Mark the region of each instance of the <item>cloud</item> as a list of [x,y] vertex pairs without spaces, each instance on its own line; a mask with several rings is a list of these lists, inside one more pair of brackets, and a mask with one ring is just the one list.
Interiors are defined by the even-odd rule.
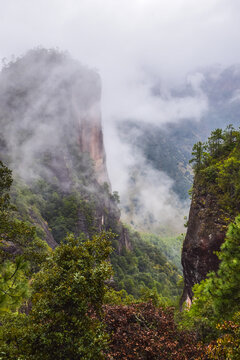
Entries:
[[[240,26],[239,18],[240,4],[235,0],[204,0],[197,2],[190,0],[79,0],[17,0],[0,0],[0,58],[11,58],[12,54],[18,56],[29,49],[39,45],[49,48],[54,47],[69,51],[76,59],[99,71],[102,79],[102,111],[105,139],[110,176],[114,189],[121,190],[128,183],[128,165],[136,163],[138,154],[132,154],[131,149],[121,143],[114,128],[115,120],[128,118],[160,125],[169,122],[177,122],[184,118],[194,118],[198,121],[207,108],[207,99],[200,90],[201,77],[198,73],[187,78],[194,90],[194,94],[183,98],[174,97],[169,90],[183,82],[188,73],[199,67],[203,67],[215,63],[220,63],[225,66],[240,61],[240,44],[239,40]],[[155,97],[151,89],[158,84],[161,93]],[[163,177],[159,173],[159,179]]]
[[129,179],[128,186],[123,189],[122,198],[123,221],[130,223],[137,229],[141,229],[143,231],[160,232],[164,229],[172,233],[178,234],[184,231],[184,216],[188,213],[189,201],[180,201],[177,195],[173,192],[172,188],[174,181],[162,171],[157,170],[152,168],[146,160],[138,154],[135,160],[134,167],[128,168]]

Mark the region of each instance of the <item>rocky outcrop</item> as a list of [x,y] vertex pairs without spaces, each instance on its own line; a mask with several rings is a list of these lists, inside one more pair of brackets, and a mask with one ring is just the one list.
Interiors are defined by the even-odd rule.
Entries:
[[50,248],[55,249],[58,244],[57,243],[54,239],[54,238],[48,226],[48,224],[43,218],[38,215],[33,212],[35,211],[30,210],[30,217],[33,222],[35,226],[38,226],[43,230],[44,234],[44,239],[47,243]]
[[230,222],[230,218],[228,214],[221,209],[216,198],[211,194],[205,192],[203,186],[199,186],[196,179],[193,189],[192,201],[189,214],[188,227],[182,250],[182,262],[184,278],[184,290],[181,303],[185,301],[191,302],[193,294],[192,289],[193,285],[206,278],[208,272],[217,270],[219,265],[219,260],[215,252],[219,251],[220,247],[224,240],[228,223]]
[[[111,191],[111,185],[108,177],[102,129],[100,104],[101,100],[101,81],[98,73],[74,60],[67,54],[55,50],[35,49],[5,67],[0,74],[0,156],[15,173],[27,186],[34,196],[27,204],[25,211],[29,216],[29,220],[43,230],[43,236],[50,247],[55,248],[60,237],[66,236],[67,232],[73,232],[77,235],[83,232],[88,236],[100,231],[110,229],[119,235],[119,249],[125,246],[129,249],[128,235],[120,221],[120,212]],[[69,221],[67,226],[63,219],[75,216],[73,222]],[[67,196],[74,196],[76,201],[68,202]],[[54,225],[58,233],[58,239],[53,237],[54,233]],[[62,212],[57,209],[57,200],[60,208],[66,207]],[[78,207],[76,216],[74,210],[74,206]],[[38,180],[42,185],[35,185]],[[54,204],[51,208],[51,200]],[[52,196],[55,192],[57,197]]]
[[80,129],[79,133],[80,151],[83,153],[87,153],[94,162],[95,169],[99,183],[106,183],[111,187],[106,166],[106,158],[103,140],[103,137],[101,121],[101,113],[99,101],[90,108],[86,117],[80,119]]
[[[1,125],[0,148],[2,144],[10,162],[9,166],[15,169],[20,176],[27,180],[40,176],[57,177],[64,188],[70,183],[73,170],[77,167],[76,161],[81,162],[83,154],[92,160],[96,178],[102,185],[105,181],[110,186],[107,172],[102,130],[100,104],[101,98],[101,81],[98,73],[74,60],[68,55],[54,50],[36,49],[29,52],[21,58],[5,67],[0,74],[0,121]],[[82,173],[86,169],[81,168]]]

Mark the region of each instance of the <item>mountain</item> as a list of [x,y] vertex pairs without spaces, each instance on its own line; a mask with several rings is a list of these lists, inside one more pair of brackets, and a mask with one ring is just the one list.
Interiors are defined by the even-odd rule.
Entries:
[[112,241],[113,252],[110,259],[114,269],[114,286],[119,290],[124,289],[139,298],[143,289],[155,289],[165,297],[177,297],[181,290],[177,284],[181,276],[181,270],[171,263],[166,256],[168,252],[143,239],[141,235],[125,227],[120,220],[119,199],[117,192],[112,193],[107,171],[101,121],[101,83],[99,74],[74,60],[67,54],[55,50],[37,49],[30,51],[22,57],[4,67],[0,75],[0,158],[13,172],[14,181],[11,192],[11,200],[16,206],[19,218],[35,226],[39,238],[46,241],[49,246],[54,248],[65,239],[69,232],[80,237],[83,232],[88,239],[103,231],[112,231],[115,235]]
[[206,278],[209,272],[218,270],[220,261],[217,253],[224,242],[228,226],[240,212],[240,196],[239,187],[240,165],[240,131],[235,130],[232,126],[228,126],[225,131],[219,130],[214,131],[208,141],[205,148],[200,144],[198,144],[199,153],[195,152],[194,163],[195,175],[192,193],[192,198],[187,231],[182,250],[182,262],[184,277],[184,291],[182,301],[188,299],[192,300],[193,296],[192,287]]
[[30,51],[24,56],[4,67],[0,75],[0,113],[1,133],[0,148],[1,158],[9,167],[14,169],[15,181],[12,193],[12,197],[19,209],[22,217],[37,225],[42,235],[52,248],[64,238],[68,232],[73,232],[77,235],[83,232],[90,236],[96,231],[112,229],[119,234],[119,249],[123,246],[128,246],[127,233],[120,223],[120,213],[117,206],[117,200],[110,192],[111,188],[106,167],[101,121],[100,101],[101,95],[101,83],[99,75],[94,71],[71,59],[69,55],[54,50],[36,49]]
[[[240,64],[225,68],[215,66],[199,69],[194,73],[189,75],[185,83],[169,90],[168,99],[173,103],[190,99],[200,100],[204,97],[206,104],[206,108],[198,118],[178,118],[176,122],[168,122],[167,116],[163,123],[158,124],[150,118],[145,121],[136,119],[125,119],[117,124],[117,131],[122,142],[129,146],[131,154],[137,154],[134,166],[129,169],[130,175],[126,199],[122,205],[123,215],[134,222],[138,215],[140,206],[143,213],[144,211],[139,194],[138,176],[146,177],[146,166],[154,171],[158,178],[159,187],[165,180],[163,173],[168,176],[168,192],[173,194],[169,199],[182,214],[182,220],[186,212],[186,206],[189,206],[188,193],[192,186],[193,180],[193,173],[189,163],[193,145],[199,141],[205,141],[211,132],[217,128],[224,128],[230,123],[236,127],[240,126]],[[152,210],[151,215],[147,214],[141,218],[141,223],[146,222],[145,227],[148,231],[163,216],[162,212]],[[159,86],[152,89],[152,96],[161,101],[165,95]],[[176,218],[175,212],[170,222],[174,223]],[[183,210],[181,204],[186,202],[188,202]],[[167,227],[171,228],[168,220]],[[157,191],[155,186],[152,191]]]

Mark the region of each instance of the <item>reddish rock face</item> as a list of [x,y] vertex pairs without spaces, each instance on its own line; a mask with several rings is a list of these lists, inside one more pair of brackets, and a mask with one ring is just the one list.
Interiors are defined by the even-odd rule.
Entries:
[[[125,246],[130,249],[128,232],[120,222],[120,212],[114,199],[107,190],[111,190],[107,171],[102,129],[100,104],[101,100],[101,80],[99,74],[95,71],[83,66],[65,54],[54,50],[36,49],[28,52],[25,56],[10,64],[0,72],[0,120],[1,124],[0,139],[0,150],[1,156],[12,169],[31,187],[36,179],[44,179],[47,183],[56,185],[65,194],[77,191],[85,203],[94,197],[95,204],[92,210],[91,227],[99,231],[113,229],[119,236],[119,251]],[[30,217],[31,221],[42,228],[48,245],[55,249],[57,245],[44,219],[32,210]],[[83,232],[90,236],[88,232],[89,222],[88,215],[79,209],[79,217],[76,226],[79,233]]]
[[90,157],[94,162],[95,169],[99,183],[102,184],[105,182],[110,186],[110,183],[106,166],[106,158],[103,140],[102,126],[101,121],[101,116],[100,103],[96,102],[89,108],[85,116],[79,119],[80,126],[79,133],[80,151],[83,153],[88,153]]
[[219,260],[215,252],[220,250],[220,247],[224,240],[228,223],[230,220],[218,206],[216,198],[212,195],[206,193],[199,187],[195,183],[189,217],[187,233],[183,244],[182,253],[182,262],[184,278],[184,290],[181,303],[188,299],[192,300],[193,294],[192,289],[193,285],[206,278],[208,272],[217,270],[219,265]]
[[[29,51],[26,55],[10,65],[0,73],[0,113],[1,123],[0,146],[2,141],[8,139],[7,144],[3,145],[5,150],[12,161],[11,167],[15,169],[20,176],[27,180],[47,173],[48,178],[57,177],[64,189],[71,185],[70,173],[77,168],[76,160],[84,155],[92,160],[95,170],[96,179],[102,185],[105,181],[110,186],[107,172],[102,130],[100,106],[101,98],[101,80],[99,74],[95,71],[83,66],[65,54],[52,50],[41,49]],[[41,167],[36,165],[41,161]],[[46,161],[42,165],[43,157]],[[83,173],[83,166],[79,172]]]

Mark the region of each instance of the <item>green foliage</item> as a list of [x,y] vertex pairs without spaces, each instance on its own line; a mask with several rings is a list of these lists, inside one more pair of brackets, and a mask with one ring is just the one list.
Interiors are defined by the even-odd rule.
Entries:
[[234,314],[240,310],[240,215],[235,219],[235,223],[230,224],[225,241],[221,247],[221,251],[217,253],[221,262],[217,273],[209,273],[207,279],[202,281],[200,284],[196,284],[193,289],[194,295],[193,303],[191,307],[183,316],[184,320],[183,323],[197,327],[201,336],[206,337],[211,331],[211,336],[220,332],[214,330],[219,322],[232,320]]
[[211,135],[206,143],[198,142],[193,147],[192,155],[194,156],[189,162],[194,163],[194,167],[196,174],[202,169],[215,164],[220,158],[224,158],[230,154],[236,147],[237,149],[240,142],[240,132],[234,129],[232,125],[229,125],[223,132],[222,129],[217,129],[211,132]]
[[207,349],[207,352],[210,359],[223,360],[239,360],[240,356],[240,312],[237,312],[233,317],[232,321],[225,321],[222,323],[217,325],[217,327],[221,332],[221,336],[214,342],[209,345]]
[[134,296],[128,294],[126,290],[123,289],[119,291],[114,290],[113,288],[109,288],[106,293],[104,298],[104,302],[105,304],[118,305],[129,305],[133,303],[136,303],[138,300],[133,297]]
[[208,141],[207,147],[211,157],[218,157],[221,153],[224,141],[224,135],[221,128],[220,130],[219,128],[211,132],[211,135]]
[[83,201],[80,194],[75,191],[65,193],[57,184],[49,183],[42,179],[36,182],[32,188],[32,192],[38,200],[34,199],[34,204],[36,204],[41,216],[46,220],[55,240],[59,243],[66,237],[68,233],[80,234],[78,227],[78,223],[80,214],[84,217],[87,229],[85,230],[91,233],[93,222],[93,211],[94,207],[91,202]]
[[198,143],[194,144],[192,151],[193,158],[188,162],[190,163],[194,163],[194,168],[196,169],[200,169],[202,165],[204,156],[204,151],[206,148],[206,146],[201,142],[196,142]]
[[[50,255],[40,272],[36,275],[32,285],[32,309],[28,316],[21,316],[14,319],[4,318],[1,333],[2,340],[0,349],[5,355],[1,359],[44,359],[48,360],[57,359],[80,359],[90,360],[103,358],[102,351],[108,340],[101,321],[102,315],[102,306],[106,290],[105,282],[112,275],[111,266],[108,260],[111,249],[109,241],[112,235],[107,233],[102,233],[101,235],[95,236],[90,240],[84,237],[76,238],[71,235]],[[17,338],[11,335],[17,332]]]
[[9,208],[10,200],[9,191],[12,183],[12,179],[11,172],[0,160],[0,210],[1,212],[8,209]]
[[12,177],[11,172],[0,160],[0,261],[0,312],[14,311],[21,305],[22,301],[28,297],[29,293],[28,277],[30,268],[29,264],[31,264],[31,271],[36,270],[43,261],[47,253],[47,250],[43,243],[36,237],[35,229],[27,224],[26,222],[21,221],[16,218],[17,214],[15,208],[11,205],[9,192],[12,184]]
[[124,249],[119,255],[116,251],[110,256],[114,271],[114,278],[118,290],[125,289],[127,293],[132,295],[137,299],[141,298],[143,291],[148,292],[157,292],[158,295],[165,299],[170,298],[173,300],[177,298],[180,294],[182,289],[178,287],[178,283],[181,278],[181,272],[175,266],[171,264],[163,254],[161,248],[154,244],[155,237],[152,239],[150,235],[143,238],[136,232],[130,232],[129,233],[132,249],[130,250]]
[[[219,203],[219,207],[231,215],[235,215],[240,212],[240,187],[239,183],[240,173],[240,131],[234,129],[232,125],[229,125],[224,131],[217,129],[211,133],[207,143],[201,145],[201,149],[207,149],[209,152],[204,152],[199,150],[199,143],[195,144],[193,154],[196,156],[189,162],[194,162],[194,168],[196,176],[196,181],[199,186],[203,186],[206,191],[214,195],[217,199]],[[200,151],[197,152],[196,149]]]
[[183,234],[176,237],[177,236],[162,236],[154,234],[148,233],[141,233],[141,238],[148,243],[153,245],[157,247],[170,262],[175,265],[180,272],[182,272],[181,257],[181,252],[184,236]]
[[[41,222],[47,222],[48,227],[57,243],[60,243],[69,233],[73,233],[78,236],[83,232],[91,236],[103,229],[117,232],[119,212],[116,206],[119,200],[117,192],[110,194],[109,187],[106,183],[101,186],[97,183],[91,184],[92,178],[87,183],[87,178],[84,178],[84,185],[81,178],[74,177],[73,184],[66,191],[57,180],[53,178],[51,182],[41,178],[37,180],[29,186],[19,180],[15,181],[11,195],[13,200],[20,212],[23,219],[34,222],[36,218],[41,220],[37,230],[40,236],[43,240],[45,234],[42,230],[41,226]],[[104,224],[99,222],[99,209],[104,219]]]
[[19,220],[19,213],[15,210],[17,209],[10,204],[10,188],[12,181],[11,171],[0,162],[0,239],[0,261],[3,262],[7,259],[13,261],[17,255],[21,254],[23,261],[30,261],[32,271],[36,271],[47,256],[48,250],[46,243],[40,240],[37,236],[35,227],[31,226],[28,222]]
[[0,312],[10,311],[14,311],[17,307],[21,305],[22,301],[29,296],[29,289],[28,280],[26,276],[26,272],[28,268],[28,264],[23,261],[21,257],[18,257],[14,263],[7,260],[0,265]]

